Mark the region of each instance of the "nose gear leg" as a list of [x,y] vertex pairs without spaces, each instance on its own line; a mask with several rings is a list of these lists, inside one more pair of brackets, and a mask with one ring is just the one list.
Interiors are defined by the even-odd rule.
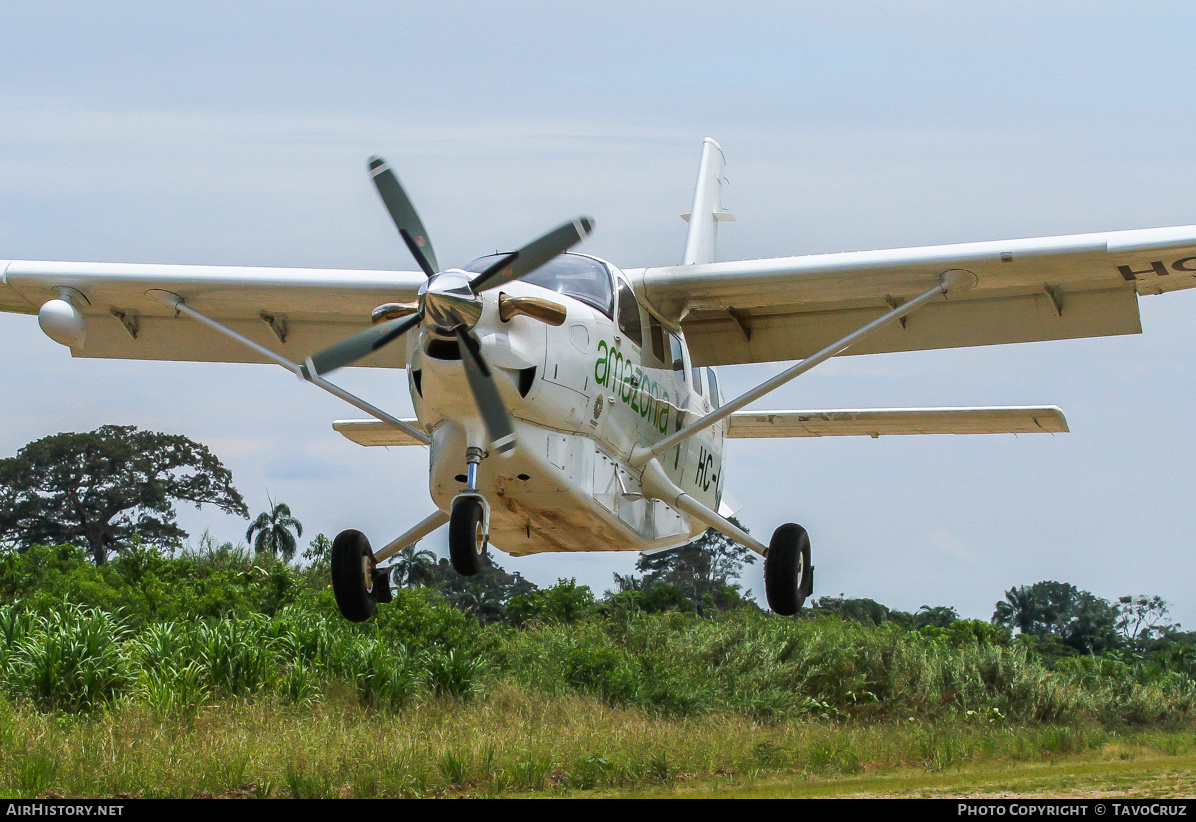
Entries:
[[480,462],[487,454],[479,446],[469,446],[466,450],[467,472],[466,488],[455,496],[451,505],[449,532],[449,546],[451,563],[457,572],[466,576],[476,575],[482,569],[482,558],[487,549],[489,538],[490,509],[487,501],[478,490],[478,473]]

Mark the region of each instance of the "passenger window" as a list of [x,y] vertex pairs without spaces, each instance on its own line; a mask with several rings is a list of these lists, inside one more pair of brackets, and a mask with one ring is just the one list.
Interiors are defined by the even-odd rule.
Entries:
[[677,336],[670,333],[668,336],[670,345],[671,362],[671,366],[681,380],[684,380],[684,362],[683,345],[681,341]]
[[719,388],[717,378],[714,369],[709,367],[706,369],[709,380],[709,392],[708,397],[712,406],[716,409],[721,405]]
[[665,364],[669,363],[666,358],[663,327],[655,317],[649,315],[649,333],[651,344],[653,354],[658,362]]
[[642,328],[638,304],[630,287],[623,280],[618,281],[618,322],[620,330],[633,342],[638,346],[642,346],[643,342]]
[[692,386],[696,393],[700,395],[704,394],[702,374],[698,367],[694,366],[691,371],[692,381]]

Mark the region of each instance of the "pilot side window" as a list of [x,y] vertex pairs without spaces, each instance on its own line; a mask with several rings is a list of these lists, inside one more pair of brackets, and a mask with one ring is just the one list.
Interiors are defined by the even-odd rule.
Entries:
[[630,287],[623,281],[619,279],[617,296],[618,304],[618,325],[623,334],[638,346],[643,346],[643,334],[639,306]]

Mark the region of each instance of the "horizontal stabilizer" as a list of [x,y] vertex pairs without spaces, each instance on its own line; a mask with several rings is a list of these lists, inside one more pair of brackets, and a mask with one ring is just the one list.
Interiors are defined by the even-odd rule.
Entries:
[[976,407],[954,408],[856,409],[796,411],[760,411],[735,413],[730,418],[727,436],[735,438],[815,437],[828,436],[865,436],[931,434],[1062,433],[1069,431],[1063,412],[1056,406],[1029,406],[1025,407]]
[[[333,428],[347,438],[360,445],[367,446],[404,446],[424,444],[406,432],[380,420],[339,420],[333,422]],[[419,430],[424,430],[418,419],[403,419],[401,421]]]

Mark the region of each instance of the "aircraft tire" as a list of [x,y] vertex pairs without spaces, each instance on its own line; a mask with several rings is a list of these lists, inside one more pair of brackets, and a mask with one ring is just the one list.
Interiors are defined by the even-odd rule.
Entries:
[[473,576],[480,572],[482,565],[482,559],[487,547],[483,532],[484,524],[484,513],[481,501],[471,497],[462,497],[455,502],[450,515],[449,532],[449,549],[451,564],[458,573],[464,576]]
[[770,609],[779,615],[790,616],[800,611],[807,596],[813,591],[813,570],[809,537],[805,529],[795,523],[788,523],[779,527],[773,534],[764,563],[766,596]]
[[368,539],[361,532],[354,530],[344,530],[335,538],[331,552],[332,587],[339,611],[347,619],[354,622],[365,622],[376,613],[377,604],[372,586],[368,589],[365,584],[366,563],[372,559],[373,555]]

